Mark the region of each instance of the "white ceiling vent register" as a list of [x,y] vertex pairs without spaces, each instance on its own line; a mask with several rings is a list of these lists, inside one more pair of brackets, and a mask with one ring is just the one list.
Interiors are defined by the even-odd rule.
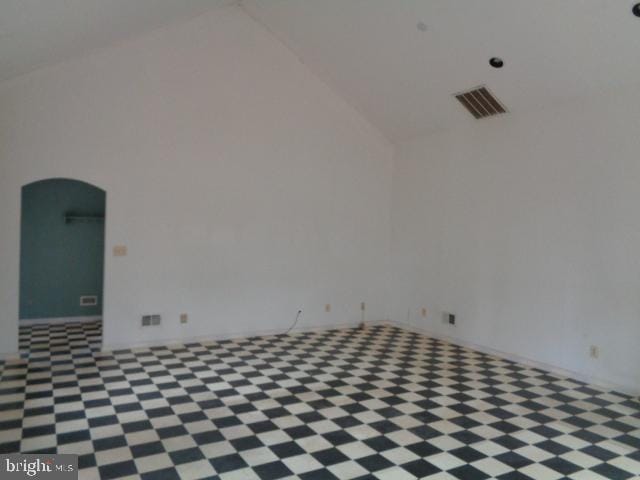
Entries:
[[454,95],[457,100],[477,119],[493,116],[508,112],[501,102],[490,92],[486,86],[479,86],[467,91],[458,93]]

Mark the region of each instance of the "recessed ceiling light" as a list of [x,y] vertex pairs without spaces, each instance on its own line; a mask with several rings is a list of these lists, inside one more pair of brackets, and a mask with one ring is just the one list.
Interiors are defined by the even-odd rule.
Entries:
[[427,25],[423,22],[421,21],[417,23],[417,29],[422,32],[425,32],[427,29]]
[[640,17],[640,3],[638,3],[633,6],[632,11],[635,16]]
[[497,57],[492,57],[489,62],[491,66],[498,69],[503,67],[504,66],[504,62],[501,58]]

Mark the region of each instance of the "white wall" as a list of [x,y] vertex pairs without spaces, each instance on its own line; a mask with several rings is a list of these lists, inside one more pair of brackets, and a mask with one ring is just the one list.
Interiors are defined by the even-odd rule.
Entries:
[[[398,146],[393,189],[394,302],[392,318],[436,333],[548,364],[640,392],[640,113],[640,100],[635,89],[598,95],[598,100],[585,99],[552,109],[479,121],[471,126],[418,139]],[[456,327],[443,324],[442,311],[457,313]],[[589,357],[590,344],[600,347],[600,359],[594,360]],[[419,315],[422,306],[429,308],[426,320]]]
[[[107,248],[124,243],[130,253],[124,258],[105,257],[105,347],[201,336],[222,336],[286,329],[302,307],[301,327],[354,323],[360,319],[359,302],[367,301],[367,320],[391,319],[640,390],[640,168],[639,99],[635,91],[615,92],[587,101],[520,116],[518,112],[399,145],[392,173],[392,149],[377,131],[306,69],[288,50],[236,7],[231,6],[79,59],[40,70],[0,85],[0,354],[17,351],[20,187],[30,182],[49,177],[70,177],[90,182],[107,190]],[[140,315],[158,312],[164,316],[163,327],[140,329]],[[440,321],[443,310],[458,314],[458,326],[450,327]],[[587,356],[591,344],[601,347],[598,361]],[[190,315],[189,325],[181,326],[177,318],[182,311]],[[426,320],[418,314],[423,305],[430,311]],[[334,305],[331,314],[324,313],[325,302]],[[390,271],[394,290],[386,290]]]
[[[385,299],[390,242],[391,148],[379,133],[320,81],[271,35],[236,7],[229,7],[70,62],[40,70],[0,85],[0,353],[17,351],[20,187],[30,182],[49,177],[67,177],[91,182],[107,191],[105,302],[105,347],[199,336],[221,336],[287,328],[302,307],[301,327],[354,323],[360,319],[360,301],[366,301],[368,320],[388,318]],[[158,312],[165,318],[163,327],[140,329],[140,315]],[[109,252],[116,243],[128,245],[128,257],[114,258]],[[189,325],[181,327],[177,316],[184,311],[190,315]],[[332,313],[324,313],[324,303],[332,303]]]

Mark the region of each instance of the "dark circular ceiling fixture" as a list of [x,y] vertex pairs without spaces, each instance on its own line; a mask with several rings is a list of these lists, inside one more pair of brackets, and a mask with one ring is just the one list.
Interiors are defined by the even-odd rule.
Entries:
[[640,17],[640,3],[638,3],[633,6],[632,11],[635,16]]
[[497,57],[492,57],[489,62],[489,64],[493,67],[498,69],[503,67],[504,66],[504,62],[501,58]]

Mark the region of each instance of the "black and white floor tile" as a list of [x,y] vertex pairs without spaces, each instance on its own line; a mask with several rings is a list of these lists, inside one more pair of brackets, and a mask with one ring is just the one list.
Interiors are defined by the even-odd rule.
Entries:
[[378,480],[566,479],[583,480],[640,478],[640,403],[626,395],[607,391],[390,326],[375,326],[364,330],[348,329],[115,351],[99,353],[100,323],[21,328],[22,360],[0,365],[0,453],[19,452],[78,453],[81,478],[264,480],[286,479],[325,480],[343,479]]

